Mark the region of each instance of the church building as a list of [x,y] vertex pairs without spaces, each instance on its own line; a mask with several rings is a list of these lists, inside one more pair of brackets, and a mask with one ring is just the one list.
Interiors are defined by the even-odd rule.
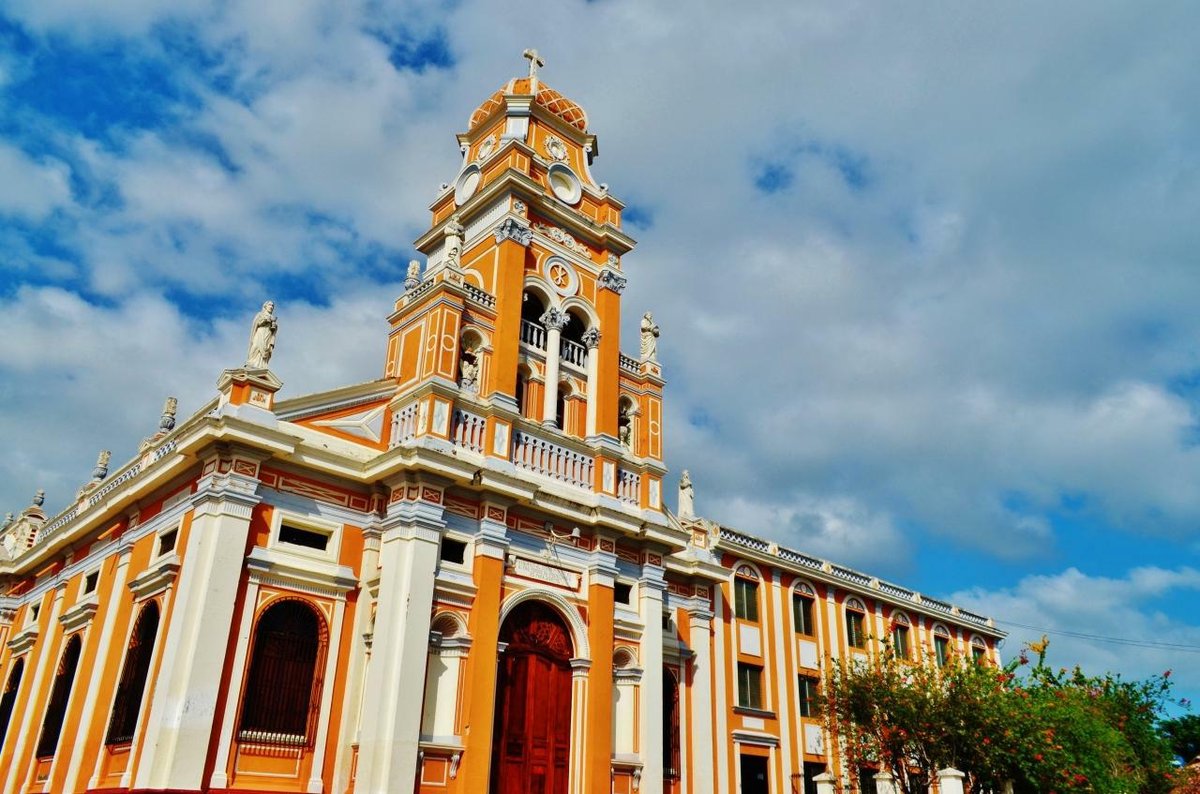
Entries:
[[802,794],[824,773],[857,785],[861,770],[845,768],[817,713],[822,670],[878,653],[886,642],[944,665],[997,656],[1000,633],[989,619],[863,573],[695,516],[688,474],[667,504],[659,328],[645,312],[637,340],[621,339],[622,298],[636,242],[622,229],[622,203],[591,171],[599,149],[584,109],[542,82],[535,51],[527,74],[508,81],[474,110],[458,139],[462,167],[439,194],[386,326],[386,353],[378,379],[304,397],[289,395],[270,364],[277,334],[289,332],[268,301],[254,319],[246,362],[220,373],[213,398],[190,417],[177,417],[174,397],[148,425],[137,458],[110,469],[107,452],[65,510],[48,516],[43,493],[0,528],[0,794],[46,792],[309,792],[313,794]]

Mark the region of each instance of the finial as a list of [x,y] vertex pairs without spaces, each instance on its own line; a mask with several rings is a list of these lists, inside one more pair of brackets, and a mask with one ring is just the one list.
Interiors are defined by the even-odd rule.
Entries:
[[94,483],[99,483],[107,476],[109,463],[111,456],[111,452],[107,450],[102,450],[98,456],[95,467],[92,473],[92,479]]
[[267,369],[273,353],[278,326],[277,319],[274,313],[275,303],[269,300],[264,302],[261,309],[256,315],[253,321],[249,348],[245,366],[250,369]]
[[407,272],[404,284],[405,291],[409,291],[416,288],[420,283],[420,261],[413,259],[408,264]]
[[536,49],[525,49],[522,56],[530,61],[529,70],[529,78],[531,82],[530,92],[536,94],[538,86],[538,81],[537,72],[539,67],[544,67],[545,63],[544,59],[540,57]]
[[6,527],[12,524],[15,520],[14,513],[10,512],[6,512],[3,527]]
[[39,507],[43,506],[45,498],[45,493],[44,489],[39,488],[36,492],[34,497],[32,501],[32,506]]
[[176,417],[178,401],[176,397],[167,397],[163,406],[159,424],[159,431],[164,433],[169,432],[174,429],[176,422]]

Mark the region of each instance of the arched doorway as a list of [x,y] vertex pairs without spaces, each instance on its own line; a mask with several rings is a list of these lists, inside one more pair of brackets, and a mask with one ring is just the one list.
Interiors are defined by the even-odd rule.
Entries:
[[571,637],[563,618],[552,608],[542,602],[528,601],[517,606],[506,619],[500,631],[501,653],[499,657],[491,788],[492,794],[566,794],[568,788],[571,718],[572,674],[569,663],[573,653]]

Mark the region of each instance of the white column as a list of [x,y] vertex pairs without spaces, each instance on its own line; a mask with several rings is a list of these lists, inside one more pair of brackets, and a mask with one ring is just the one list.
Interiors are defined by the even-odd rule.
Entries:
[[135,788],[195,790],[203,788],[203,772],[213,731],[217,697],[226,658],[226,645],[233,619],[252,509],[260,500],[256,494],[257,480],[232,473],[206,477],[198,491],[187,542],[186,564],[180,571],[175,605],[165,637],[164,653],[145,730],[146,743],[135,779]]
[[876,794],[898,794],[898,790],[895,783],[893,775],[890,772],[882,771],[873,775],[876,786]]
[[[584,658],[572,658],[570,662],[572,673],[572,696],[571,713],[572,717],[571,740],[571,757],[568,773],[568,789],[571,794],[585,794],[584,787],[586,781],[584,772],[588,739],[587,724],[588,677],[592,661]],[[489,747],[485,752],[491,752]]]
[[[20,768],[26,747],[30,741],[36,741],[40,736],[41,724],[39,719],[45,715],[37,699],[48,671],[55,668],[65,642],[55,648],[54,637],[59,625],[58,620],[61,613],[66,586],[65,581],[56,586],[48,619],[43,623],[39,620],[39,635],[37,643],[27,658],[27,668],[34,653],[38,654],[30,691],[21,725],[15,733],[11,725],[8,735],[16,739],[16,744],[10,760],[12,767],[4,792],[10,794],[30,777],[29,770]],[[35,715],[39,720],[35,723]]]
[[793,695],[797,685],[796,677],[787,665],[785,643],[790,643],[795,647],[792,625],[787,616],[790,612],[788,593],[781,585],[781,571],[773,568],[766,584],[769,596],[774,601],[773,642],[773,655],[775,659],[775,679],[777,690],[777,712],[779,720],[781,743],[779,750],[784,781],[791,780],[794,746],[791,739],[791,722],[789,715],[795,707],[796,699]]
[[393,502],[384,521],[380,558],[381,569],[371,665],[367,668],[366,689],[370,694],[363,707],[355,794],[381,794],[392,791],[414,791],[418,772],[420,727],[437,556],[444,523],[441,508],[425,502]]
[[[597,435],[597,429],[599,380],[598,370],[599,366],[599,351],[598,347],[601,336],[599,329],[591,328],[583,334],[582,340],[587,348],[587,381],[585,437],[591,438]],[[645,779],[649,773],[644,771],[641,790],[645,791],[646,783]]]
[[323,768],[326,755],[324,751],[328,735],[335,681],[336,666],[340,655],[340,646],[346,602],[343,595],[335,602],[324,676],[324,681],[321,694],[320,715],[314,742],[314,754],[308,787],[309,794],[321,794],[323,787]]
[[[233,743],[234,724],[242,694],[241,677],[236,676],[232,678],[226,694],[223,722],[218,736],[217,753],[209,784],[211,788],[223,789],[228,786],[228,762]],[[254,621],[254,612],[258,601],[260,585],[252,580],[247,587],[238,624],[238,634],[232,661],[232,671],[242,671],[247,669],[247,657],[249,653],[249,640]]]
[[965,774],[957,769],[951,768],[946,768],[937,771],[938,785],[940,794],[964,794],[964,784]]
[[[104,661],[116,653],[124,665],[125,645],[114,647],[112,640],[119,606],[126,594],[126,583],[132,548],[128,544],[119,550],[110,599],[105,605],[106,610],[97,647],[96,660],[87,688],[82,712],[83,718],[82,729],[87,730],[87,720],[91,720],[103,730],[107,729],[107,718],[111,709],[111,700],[103,715],[95,714],[100,685],[105,666]],[[74,753],[70,761],[64,784],[66,791],[74,791],[83,788],[78,785],[85,753]],[[131,628],[136,622],[138,613],[136,609],[131,615]],[[98,757],[95,769],[99,768]],[[122,669],[118,668],[118,677]],[[101,717],[98,723],[95,717]]]
[[695,784],[693,790],[698,794],[711,794],[715,789],[713,760],[714,748],[713,739],[712,662],[709,644],[713,615],[707,608],[695,605],[688,609],[689,631],[689,645],[692,652],[692,685],[690,691],[690,705],[692,716],[692,743],[689,754],[693,758],[692,773]]
[[544,397],[542,421],[543,425],[555,426],[560,362],[561,331],[570,319],[567,314],[556,308],[550,308],[539,318],[547,331],[547,336]]
[[[639,586],[639,609],[643,627],[641,647],[641,661],[643,669],[639,706],[642,772],[640,787],[641,794],[660,794],[663,790],[663,731],[664,719],[662,631],[663,597],[666,587],[662,566],[647,563],[643,565]],[[589,354],[589,367],[596,354],[594,347]],[[591,413],[592,393],[589,385],[589,416]]]
[[836,794],[836,777],[827,771],[814,777],[814,781],[816,784],[818,794]]

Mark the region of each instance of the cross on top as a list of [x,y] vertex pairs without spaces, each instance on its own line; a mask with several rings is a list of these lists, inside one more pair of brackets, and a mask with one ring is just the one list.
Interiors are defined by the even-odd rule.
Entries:
[[529,77],[532,81],[537,79],[537,71],[539,67],[544,67],[545,63],[544,59],[539,55],[536,49],[525,49],[522,56],[530,61],[529,70]]

